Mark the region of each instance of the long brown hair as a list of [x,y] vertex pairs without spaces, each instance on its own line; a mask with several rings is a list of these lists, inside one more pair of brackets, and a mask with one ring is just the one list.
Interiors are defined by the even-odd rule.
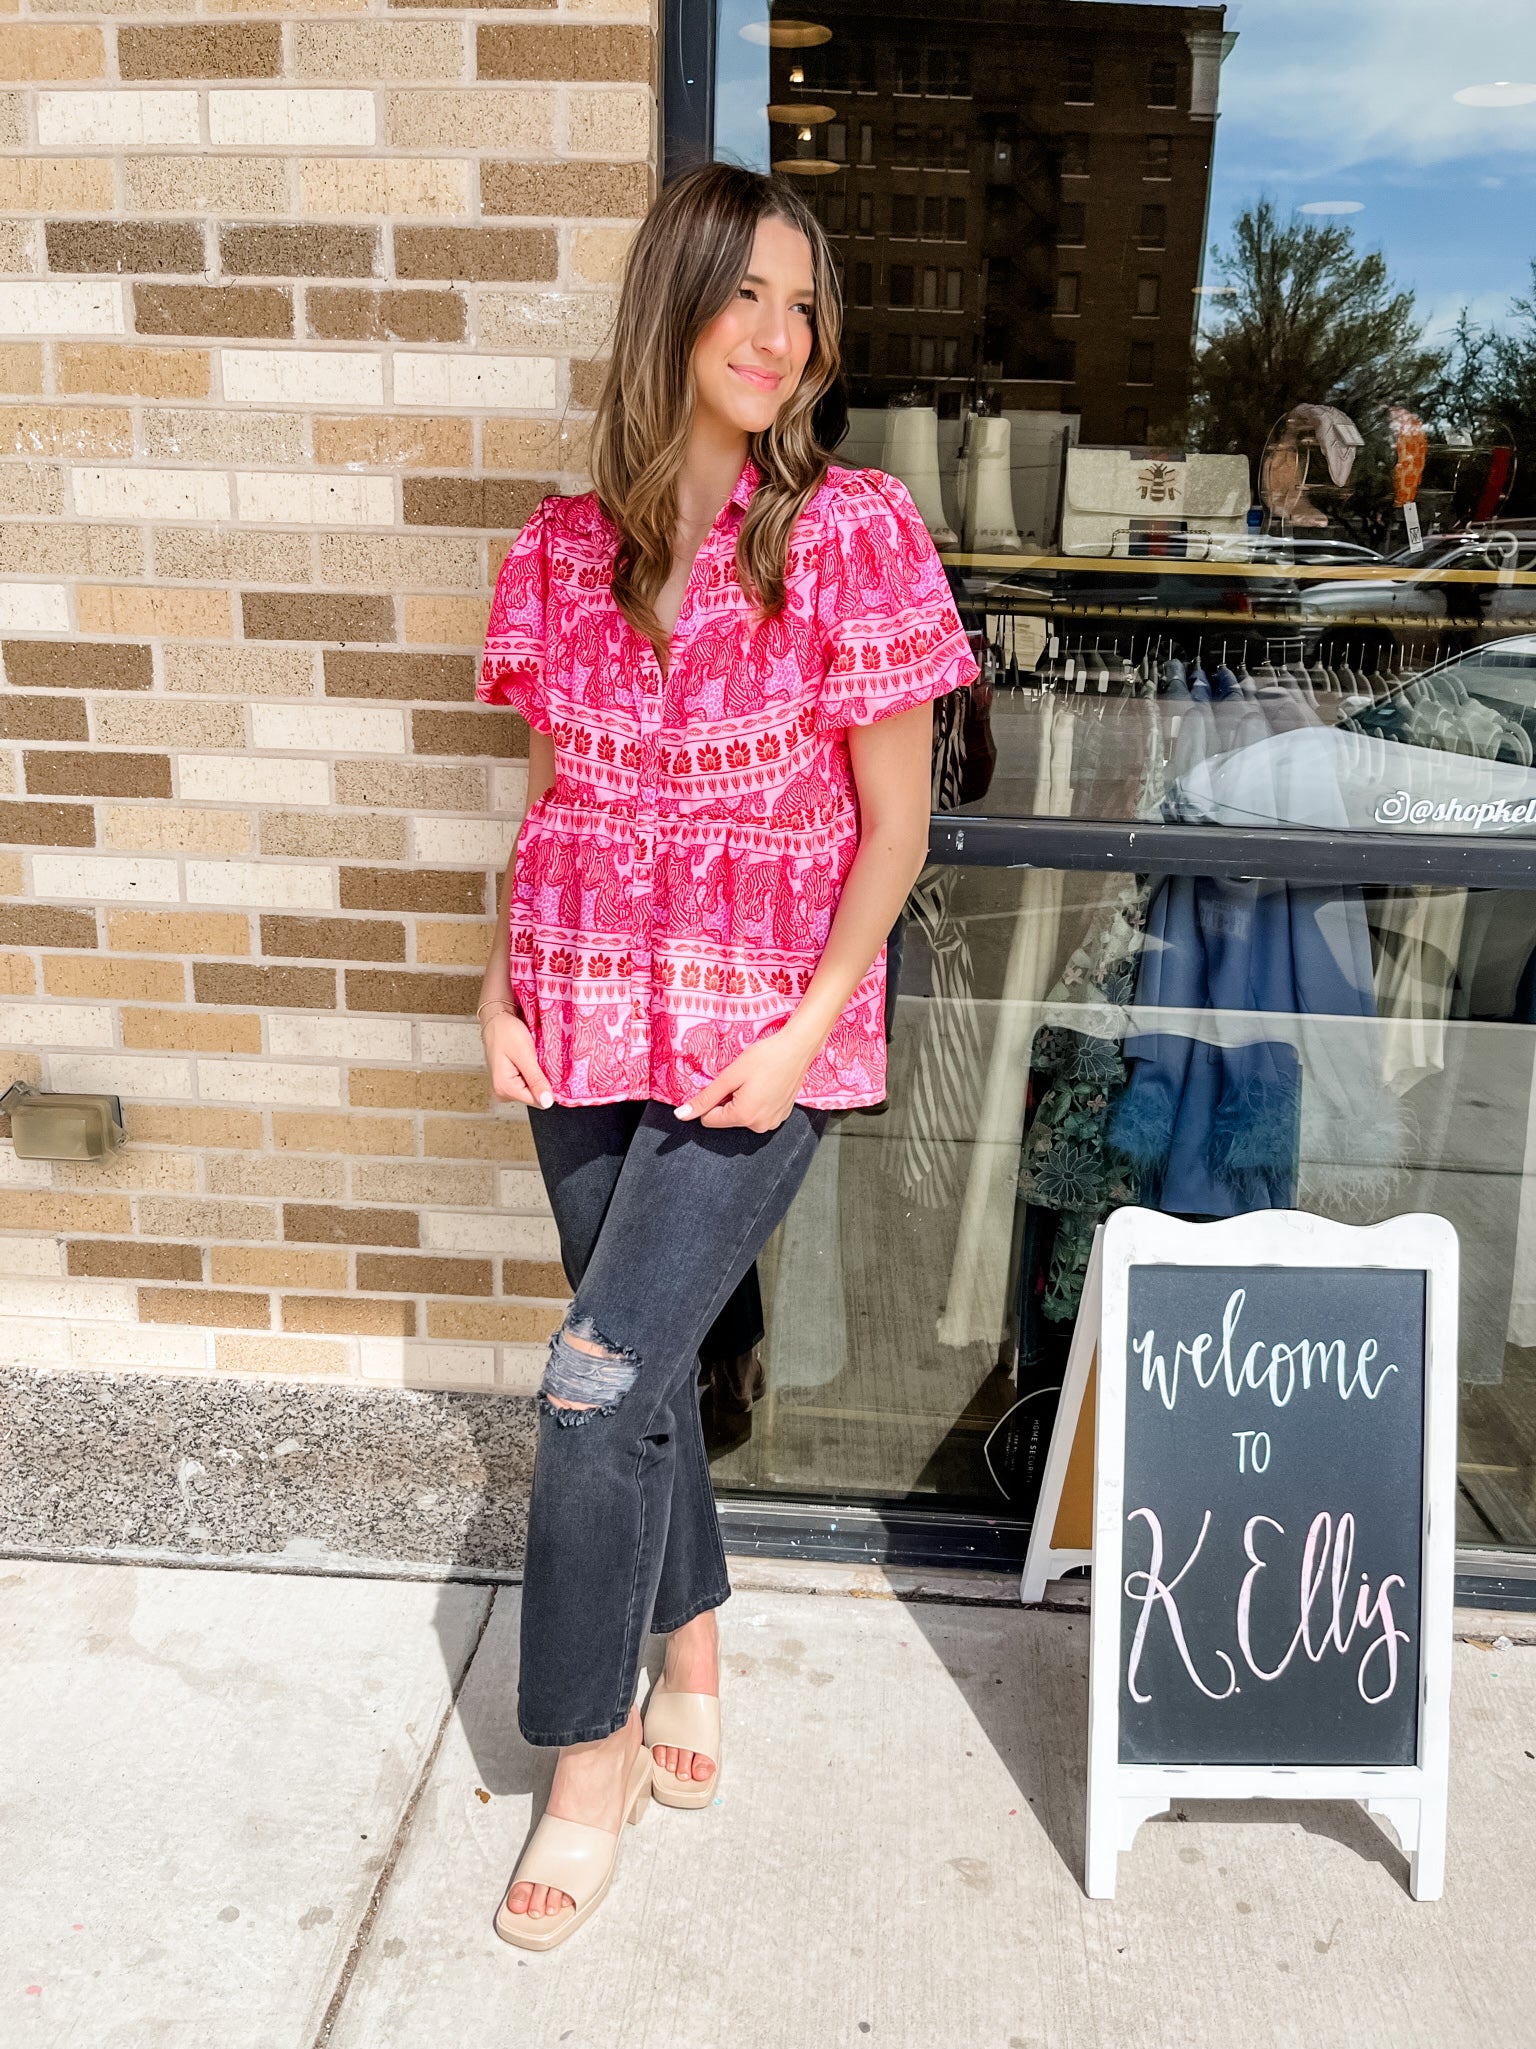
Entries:
[[841,306],[837,274],[820,224],[788,182],[721,162],[694,168],[667,186],[645,218],[629,256],[616,321],[614,348],[597,413],[591,467],[599,502],[621,534],[611,586],[617,605],[636,630],[656,643],[664,639],[653,606],[672,568],[678,513],[677,485],[686,457],[694,412],[693,351],[701,332],[728,306],[748,267],[757,224],[767,217],[782,220],[805,236],[812,253],[814,304],[812,349],[799,383],[768,429],[750,438],[750,453],[761,474],[737,539],[737,571],[744,588],[768,617],[783,609],[789,535],[801,511],[825,478],[829,458],[814,429],[816,406],[838,379]]

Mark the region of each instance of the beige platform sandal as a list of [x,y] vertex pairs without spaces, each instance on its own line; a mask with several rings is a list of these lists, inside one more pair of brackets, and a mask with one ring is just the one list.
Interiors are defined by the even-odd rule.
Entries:
[[[600,1905],[612,1882],[623,1832],[623,1821],[617,1834],[546,1813],[539,1822],[494,1917],[495,1932],[508,1943],[531,1951],[548,1951],[565,1941]],[[511,1913],[506,1897],[517,1883],[542,1884],[568,1894],[576,1904],[552,1917]],[[650,1799],[654,1763],[649,1750],[642,1741],[626,1787],[624,1821],[638,1823]]]
[[712,1760],[716,1770],[705,1781],[683,1782],[675,1774],[655,1765],[651,1791],[656,1801],[671,1808],[698,1810],[710,1805],[718,1789],[721,1761],[721,1719],[719,1697],[700,1693],[670,1692],[661,1676],[652,1688],[646,1703],[643,1738],[647,1756],[659,1745],[688,1750]]

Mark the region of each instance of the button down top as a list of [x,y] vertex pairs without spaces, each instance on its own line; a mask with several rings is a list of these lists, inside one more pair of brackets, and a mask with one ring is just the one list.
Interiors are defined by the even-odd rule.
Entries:
[[[663,673],[653,648],[621,615],[610,589],[618,532],[592,495],[545,498],[504,560],[477,683],[481,700],[510,706],[555,741],[556,781],[530,808],[520,833],[510,909],[510,985],[557,1100],[572,1104],[646,1098],[681,1104],[755,1040],[785,1023],[817,966],[858,840],[858,811],[845,731],[966,686],[978,673],[931,541],[903,484],[879,471],[832,468],[790,536],[784,612],[765,622],[740,588],[734,560],[740,520],[760,477],[750,461],[691,567]],[[883,948],[807,1072],[797,1100],[810,1108],[850,1108],[881,1101],[885,1091]]]

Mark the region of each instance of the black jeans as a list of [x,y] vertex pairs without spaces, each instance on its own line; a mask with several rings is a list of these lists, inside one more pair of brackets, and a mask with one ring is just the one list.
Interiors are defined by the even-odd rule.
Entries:
[[[532,1111],[530,1124],[575,1300],[552,1344],[541,1396],[522,1606],[519,1723],[530,1744],[563,1745],[602,1738],[622,1727],[633,1703],[646,1633],[668,1633],[729,1597],[729,1582],[710,1481],[695,1384],[700,1343],[790,1205],[810,1164],[828,1113],[798,1107],[768,1134],[680,1123],[666,1104],[623,1102]],[[601,1357],[568,1342],[571,1334],[603,1348]],[[592,1405],[581,1409],[552,1407],[549,1397]]]

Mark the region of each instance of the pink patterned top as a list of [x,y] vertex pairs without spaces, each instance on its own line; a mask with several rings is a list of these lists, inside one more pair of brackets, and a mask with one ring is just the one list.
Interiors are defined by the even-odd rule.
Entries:
[[[918,706],[973,679],[977,671],[932,543],[903,484],[878,471],[833,468],[791,534],[784,613],[761,624],[737,580],[733,558],[741,516],[760,478],[750,461],[694,562],[662,672],[653,648],[620,614],[609,588],[618,535],[592,494],[544,499],[505,558],[492,607],[477,696],[513,708],[556,742],[556,783],[529,808],[519,836],[510,914],[510,985],[557,1100],[577,1105],[639,1098],[681,1104],[756,1039],[784,1024],[816,968],[858,840],[858,815],[845,728]],[[798,1101],[810,1107],[847,1108],[879,1102],[885,1093],[883,948],[805,1076]]]

